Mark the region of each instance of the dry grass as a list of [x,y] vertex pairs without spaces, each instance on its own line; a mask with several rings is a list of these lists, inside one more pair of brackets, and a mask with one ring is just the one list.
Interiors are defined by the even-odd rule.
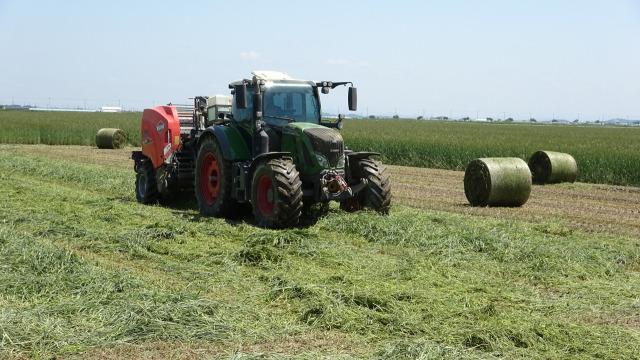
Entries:
[[418,208],[440,210],[457,213],[531,221],[537,223],[555,221],[571,229],[605,233],[613,233],[636,237],[640,236],[640,188],[580,183],[539,186],[533,185],[528,203],[520,208],[492,208],[470,207],[465,198],[463,181],[465,173],[456,171],[429,169],[395,166],[388,166],[393,182],[395,203]]

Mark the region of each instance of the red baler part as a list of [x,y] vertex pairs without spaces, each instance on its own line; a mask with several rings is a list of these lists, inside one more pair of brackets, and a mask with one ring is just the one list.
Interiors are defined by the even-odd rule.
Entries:
[[177,110],[172,106],[160,106],[144,110],[142,120],[141,138],[142,146],[142,153],[151,159],[154,168],[160,167],[170,155],[180,147],[180,123]]

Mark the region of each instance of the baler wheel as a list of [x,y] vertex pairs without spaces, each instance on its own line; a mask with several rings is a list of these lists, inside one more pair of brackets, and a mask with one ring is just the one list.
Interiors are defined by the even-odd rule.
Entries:
[[142,161],[136,168],[136,180],[135,182],[136,194],[137,201],[143,204],[152,204],[157,202],[159,198],[155,175],[155,170],[150,160],[147,159]]

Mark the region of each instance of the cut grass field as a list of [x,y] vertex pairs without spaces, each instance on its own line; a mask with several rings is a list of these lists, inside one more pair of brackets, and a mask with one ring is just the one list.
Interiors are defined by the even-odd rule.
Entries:
[[[124,359],[181,358],[279,359],[355,358],[372,359],[464,359],[519,358],[632,359],[640,357],[640,246],[636,227],[586,227],[553,204],[553,197],[587,199],[578,204],[598,206],[603,185],[580,184],[533,187],[531,200],[521,209],[478,209],[465,206],[461,172],[390,167],[397,201],[386,218],[370,212],[347,214],[332,206],[326,214],[315,208],[299,228],[275,231],[257,228],[250,215],[239,221],[200,217],[194,200],[178,202],[166,207],[141,205],[135,201],[133,163],[128,157],[131,150],[101,150],[87,146],[4,145],[0,145],[0,291],[0,358],[99,358]],[[620,212],[637,211],[637,188],[605,186],[613,192],[628,191],[630,200],[619,205]],[[423,197],[453,197],[449,202],[438,202],[430,209],[428,201],[414,203]],[[530,218],[529,205],[540,211]],[[617,206],[607,203],[602,209]]]

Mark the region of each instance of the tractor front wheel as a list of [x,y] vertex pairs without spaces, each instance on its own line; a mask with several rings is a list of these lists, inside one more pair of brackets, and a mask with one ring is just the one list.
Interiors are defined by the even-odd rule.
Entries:
[[252,182],[252,204],[254,216],[260,226],[270,228],[282,228],[294,226],[298,223],[301,214],[302,204],[302,184],[300,180],[298,171],[290,160],[284,159],[274,159],[259,164],[254,174]]
[[382,214],[388,214],[390,209],[392,196],[391,187],[390,176],[386,168],[381,162],[371,159],[359,159],[353,168],[352,177],[358,179],[367,179],[367,187],[353,198],[341,201],[341,209],[351,212],[357,211],[365,207],[372,209]]

